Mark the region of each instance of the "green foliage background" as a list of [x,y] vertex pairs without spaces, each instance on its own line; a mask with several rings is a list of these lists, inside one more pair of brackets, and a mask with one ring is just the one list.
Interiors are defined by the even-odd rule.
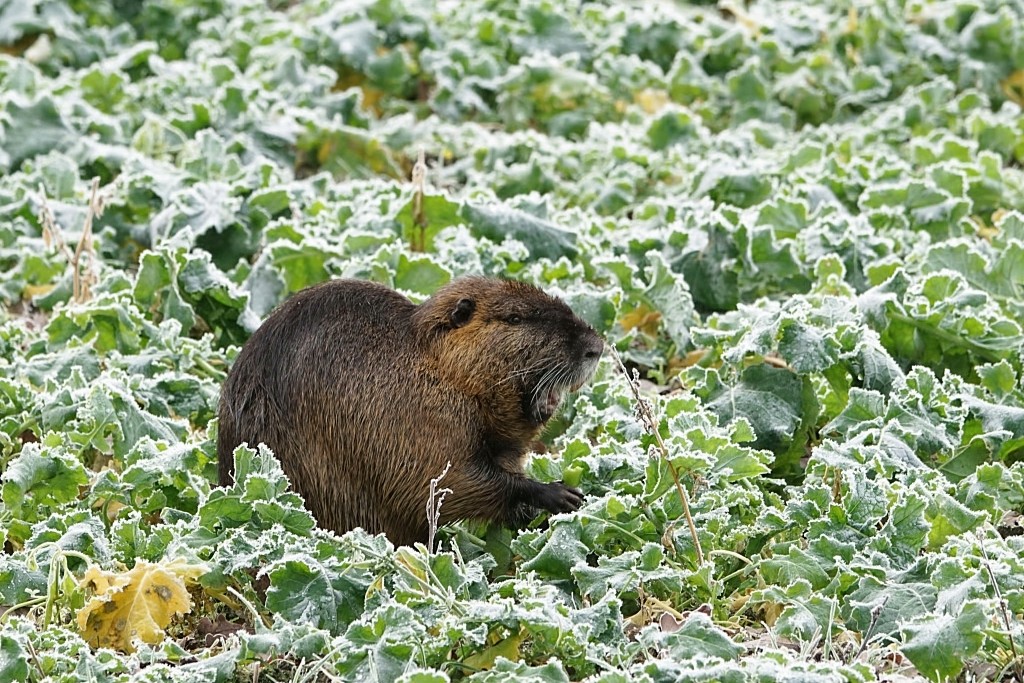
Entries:
[[[1024,3],[992,0],[764,1],[715,5],[567,0],[490,1],[0,0],[0,427],[0,605],[18,605],[0,623],[0,680],[113,681],[279,680],[497,681],[866,680],[896,676],[1010,675],[1024,648],[1024,379]],[[215,413],[220,384],[240,344],[283,297],[330,276],[383,281],[418,299],[466,272],[514,276],[562,296],[648,378],[674,391],[656,399],[661,435],[688,488],[706,564],[699,563],[665,459],[653,457],[627,384],[609,360],[546,434],[552,450],[528,464],[534,477],[577,481],[588,497],[582,510],[520,533],[462,525],[444,532],[442,553],[400,548],[356,531],[340,538],[318,529],[265,449],[238,451],[239,485],[215,488]],[[164,643],[129,655],[89,648],[73,627],[83,596],[75,581],[90,562],[111,569],[179,557],[208,566],[191,612]],[[51,217],[72,250],[82,233],[94,177],[105,209],[93,223],[93,296],[75,304],[68,255],[42,234]],[[429,163],[420,210],[409,178],[421,150]],[[248,626],[223,641],[206,641],[211,623]]]

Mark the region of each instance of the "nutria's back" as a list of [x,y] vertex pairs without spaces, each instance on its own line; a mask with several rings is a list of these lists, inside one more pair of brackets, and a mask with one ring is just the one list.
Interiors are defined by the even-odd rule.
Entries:
[[221,484],[232,479],[232,451],[239,444],[264,442],[275,451],[291,481],[322,526],[343,532],[358,525],[372,532],[385,532],[394,543],[409,543],[426,538],[426,503],[429,481],[452,463],[444,484],[453,490],[443,505],[441,523],[462,518],[481,518],[519,525],[538,507],[555,511],[574,510],[581,500],[579,493],[560,484],[542,484],[524,477],[521,460],[528,446],[568,389],[575,388],[591,376],[602,348],[601,339],[563,303],[526,284],[502,280],[469,278],[453,281],[419,307],[382,285],[352,280],[331,281],[300,292],[276,309],[240,352],[222,391],[218,445]]

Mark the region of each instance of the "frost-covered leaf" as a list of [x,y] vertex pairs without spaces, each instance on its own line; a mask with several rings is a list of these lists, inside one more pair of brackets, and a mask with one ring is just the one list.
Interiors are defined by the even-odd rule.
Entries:
[[982,603],[969,601],[956,616],[946,614],[932,615],[909,622],[901,628],[904,640],[901,650],[912,661],[919,672],[936,681],[955,677],[963,670],[965,659],[977,653],[985,639],[982,628],[990,619]]
[[28,680],[29,670],[29,656],[21,644],[12,636],[4,634],[0,636],[0,675],[6,680],[14,681],[23,680]]
[[499,243],[508,238],[516,239],[523,243],[535,258],[544,257],[556,259],[562,256],[575,257],[578,253],[575,235],[550,221],[531,214],[521,209],[489,204],[468,202],[462,206],[461,215],[477,236],[487,238]]
[[289,621],[311,623],[317,627],[336,633],[353,621],[362,613],[366,593],[370,580],[364,573],[332,562],[325,563],[308,556],[290,555],[270,565],[265,571],[270,580],[266,601],[267,608]]

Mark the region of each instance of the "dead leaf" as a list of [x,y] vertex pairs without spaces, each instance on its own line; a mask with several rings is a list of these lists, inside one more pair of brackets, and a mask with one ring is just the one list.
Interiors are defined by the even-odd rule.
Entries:
[[137,638],[149,644],[158,644],[164,637],[164,630],[175,616],[187,613],[191,610],[191,601],[186,587],[208,571],[204,565],[190,564],[183,560],[163,563],[151,563],[139,560],[132,570],[125,572],[107,572],[94,565],[89,568],[79,584],[93,591],[94,595],[77,614],[77,622],[82,635],[93,648],[107,647],[129,653],[134,651],[133,639]]
[[525,631],[520,631],[504,638],[496,643],[475,654],[465,658],[465,664],[473,669],[480,670],[488,670],[493,668],[496,658],[500,656],[513,661],[521,660],[520,646],[524,638]]
[[1019,69],[1001,82],[1001,86],[1004,93],[1008,98],[1019,106],[1024,108],[1024,69]]
[[638,329],[646,334],[650,336],[656,336],[661,318],[661,312],[654,311],[642,303],[639,307],[621,317],[620,322],[622,326],[627,332],[633,329]]
[[251,632],[244,624],[229,621],[222,615],[217,615],[216,620],[213,620],[208,617],[202,617],[198,624],[197,635],[201,637],[200,641],[207,647],[213,647],[218,641],[222,641],[232,634],[240,631]]
[[640,106],[646,114],[653,114],[658,112],[668,103],[670,99],[668,95],[664,90],[656,89],[644,89],[634,94],[634,102]]
[[1024,535],[1024,515],[1013,510],[1009,510],[1003,516],[997,526],[998,533],[1004,538]]
[[775,625],[775,624],[785,608],[785,605],[778,603],[767,601],[759,604],[757,611],[761,614],[763,622],[770,627]]

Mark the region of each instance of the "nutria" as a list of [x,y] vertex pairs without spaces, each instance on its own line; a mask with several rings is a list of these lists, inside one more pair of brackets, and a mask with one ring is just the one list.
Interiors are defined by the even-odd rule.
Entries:
[[221,485],[233,481],[233,449],[243,442],[268,444],[320,525],[341,532],[357,527],[386,534],[396,545],[426,540],[428,531],[426,506],[430,479],[438,477],[450,460],[451,469],[440,485],[451,489],[441,508],[440,523],[469,518],[522,526],[541,509],[556,512],[574,511],[582,502],[582,493],[561,483],[542,483],[524,475],[523,455],[568,391],[575,391],[592,376],[603,349],[602,339],[565,304],[528,283],[472,277],[454,280],[418,306],[384,285],[354,280],[334,280],[303,290],[281,304],[244,345],[223,387],[219,413],[218,457]]

